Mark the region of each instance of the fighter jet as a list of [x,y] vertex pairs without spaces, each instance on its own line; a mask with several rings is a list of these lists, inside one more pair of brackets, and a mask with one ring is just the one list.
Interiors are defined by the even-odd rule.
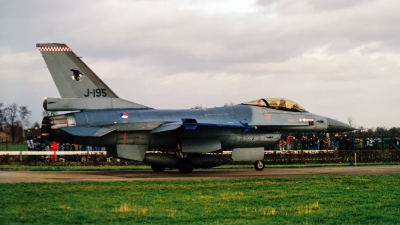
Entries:
[[[151,165],[152,171],[161,172],[168,168],[177,168],[182,173],[190,173],[195,168],[208,168],[230,163],[228,159],[213,153],[226,149],[232,150],[232,160],[237,161],[254,161],[255,170],[264,170],[264,148],[276,145],[282,136],[281,132],[337,132],[352,131],[353,127],[338,121],[311,113],[295,102],[284,98],[262,98],[236,105],[202,109],[166,110],[159,110],[137,103],[121,99],[65,44],[53,43],[36,44],[39,49],[62,98],[54,98],[46,97],[43,104],[45,111],[70,111],[60,115],[44,117],[42,121],[42,136],[51,140],[63,143],[71,143],[90,146],[102,146],[107,147],[107,153],[114,153],[117,157],[146,163]],[[151,148],[160,150],[152,153]]]

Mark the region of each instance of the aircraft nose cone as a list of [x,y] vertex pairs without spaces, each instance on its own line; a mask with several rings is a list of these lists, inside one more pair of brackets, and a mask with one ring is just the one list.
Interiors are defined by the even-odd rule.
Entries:
[[345,132],[354,130],[356,129],[351,126],[342,122],[329,118],[326,118],[328,123],[328,127],[329,131],[334,132]]

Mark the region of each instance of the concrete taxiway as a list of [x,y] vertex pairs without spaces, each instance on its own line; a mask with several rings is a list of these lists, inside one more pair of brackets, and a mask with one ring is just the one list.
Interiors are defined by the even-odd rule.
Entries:
[[175,170],[167,170],[161,173],[156,173],[150,170],[110,171],[0,171],[0,183],[42,182],[73,182],[94,181],[98,182],[121,181],[150,180],[160,180],[213,179],[257,178],[286,177],[299,177],[322,176],[342,176],[365,175],[377,175],[400,174],[400,165],[382,165],[378,166],[351,166],[329,167],[286,168],[266,168],[262,171],[256,171],[253,169],[195,169],[191,174],[182,174]]

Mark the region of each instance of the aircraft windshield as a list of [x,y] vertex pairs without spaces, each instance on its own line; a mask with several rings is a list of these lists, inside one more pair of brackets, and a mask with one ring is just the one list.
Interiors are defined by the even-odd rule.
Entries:
[[309,112],[295,102],[287,99],[281,98],[263,98],[261,99],[260,99],[243,103],[241,104],[246,105],[251,105],[256,106],[265,107],[273,109],[286,111],[299,112]]

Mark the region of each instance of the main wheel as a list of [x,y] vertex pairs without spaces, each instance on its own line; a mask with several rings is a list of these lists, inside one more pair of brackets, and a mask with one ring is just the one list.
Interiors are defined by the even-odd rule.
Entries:
[[165,166],[154,164],[152,164],[151,167],[154,172],[163,172],[165,170]]
[[262,171],[264,168],[264,162],[261,160],[257,160],[259,161],[255,161],[254,166],[254,168],[258,171]]
[[182,173],[191,173],[193,169],[193,164],[191,160],[187,158],[184,158],[180,160],[178,170]]

